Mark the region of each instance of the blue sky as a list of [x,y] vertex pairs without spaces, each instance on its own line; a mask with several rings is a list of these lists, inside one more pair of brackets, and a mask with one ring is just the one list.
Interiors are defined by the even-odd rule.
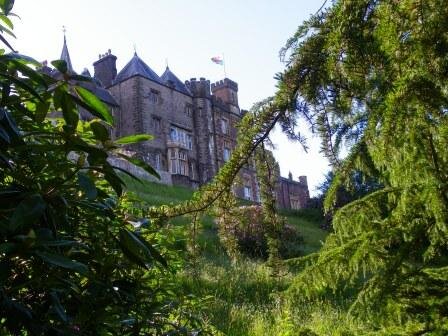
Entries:
[[[223,67],[210,62],[210,58],[224,53],[228,77],[239,83],[239,100],[242,108],[249,109],[254,103],[275,93],[275,82],[273,76],[284,68],[277,53],[301,22],[319,9],[324,0],[233,0],[221,1],[199,0],[188,1],[176,0],[78,0],[74,1],[60,0],[17,0],[14,12],[22,18],[15,21],[17,40],[13,42],[16,49],[40,61],[57,59],[60,55],[63,37],[62,26],[67,26],[67,39],[73,65],[76,71],[82,71],[86,66],[93,73],[91,64],[109,49],[118,57],[117,66],[119,70],[129,61],[134,51],[134,45],[140,57],[159,74],[163,72],[166,62],[181,80],[203,77],[215,81],[223,78]],[[277,145],[275,155],[280,164],[282,175],[287,175],[290,170],[294,177],[307,174],[311,193],[314,194],[314,188],[323,178],[323,174],[329,169],[327,161],[319,154],[319,142],[308,133],[310,150],[307,154],[296,144],[289,142],[276,131],[272,138]],[[305,124],[302,132],[307,133]]]

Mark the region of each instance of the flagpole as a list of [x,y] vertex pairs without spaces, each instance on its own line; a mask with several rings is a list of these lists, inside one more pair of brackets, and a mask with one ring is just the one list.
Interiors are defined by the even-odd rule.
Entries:
[[224,53],[222,53],[223,65],[224,74],[224,78],[227,78],[226,67],[226,63]]

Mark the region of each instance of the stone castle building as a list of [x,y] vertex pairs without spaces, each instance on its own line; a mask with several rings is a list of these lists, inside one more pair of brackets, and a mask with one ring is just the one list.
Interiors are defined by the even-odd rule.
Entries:
[[[132,146],[130,149],[152,166],[160,173],[162,182],[167,184],[182,185],[195,188],[210,181],[230,157],[236,145],[237,125],[246,111],[240,109],[238,101],[238,84],[228,78],[212,83],[204,78],[193,78],[184,82],[179,79],[168,66],[161,77],[154,71],[135,53],[128,63],[118,73],[116,65],[117,58],[109,51],[93,63],[94,71],[93,79],[96,84],[93,90],[112,110],[116,123],[113,136],[117,138],[128,135],[145,133],[154,135],[154,140]],[[303,208],[309,199],[306,177],[300,177],[299,182],[290,179],[280,178],[276,192],[278,206],[282,208]],[[238,197],[259,202],[259,193],[254,164],[251,162],[240,171],[240,185],[234,189]],[[69,69],[73,71],[65,37],[61,58],[67,62]],[[87,69],[82,74],[91,76]]]

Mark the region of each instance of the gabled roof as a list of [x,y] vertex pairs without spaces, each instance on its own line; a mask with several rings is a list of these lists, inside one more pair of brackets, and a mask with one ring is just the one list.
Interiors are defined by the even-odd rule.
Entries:
[[74,70],[72,65],[71,60],[68,49],[66,39],[65,33],[64,35],[64,41],[62,50],[60,58],[60,60],[64,60],[66,62],[69,72],[74,73]]
[[141,76],[143,77],[161,84],[163,82],[158,75],[145,63],[138,57],[136,52],[133,57],[121,71],[119,72],[114,81],[115,84],[122,82],[134,76]]
[[183,82],[170,70],[168,66],[167,65],[165,72],[162,74],[161,79],[163,83],[164,84],[169,87],[171,87],[176,90],[180,92],[190,96],[192,95],[191,93]]

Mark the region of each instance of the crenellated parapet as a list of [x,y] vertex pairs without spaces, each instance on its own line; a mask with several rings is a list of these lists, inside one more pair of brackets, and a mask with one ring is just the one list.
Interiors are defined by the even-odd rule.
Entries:
[[211,96],[210,81],[202,77],[198,80],[195,78],[191,78],[190,80],[185,82],[185,84],[195,98],[210,98]]

